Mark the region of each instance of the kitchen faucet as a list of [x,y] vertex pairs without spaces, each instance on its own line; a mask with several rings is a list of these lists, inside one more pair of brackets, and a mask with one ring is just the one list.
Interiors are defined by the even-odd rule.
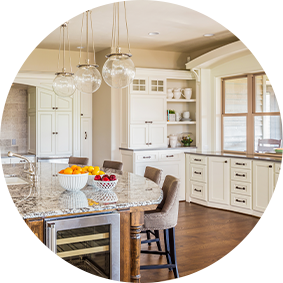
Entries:
[[23,172],[29,174],[32,178],[33,182],[34,181],[36,180],[36,176],[35,169],[33,165],[29,159],[25,157],[18,154],[14,153],[10,151],[8,153],[9,158],[10,157],[14,156],[22,159],[23,159],[27,161],[29,165],[29,167],[28,171],[25,171]]

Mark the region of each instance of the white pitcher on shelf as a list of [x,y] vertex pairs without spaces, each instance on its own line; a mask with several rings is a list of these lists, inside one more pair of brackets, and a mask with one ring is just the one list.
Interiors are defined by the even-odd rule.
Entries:
[[184,94],[183,92],[182,95],[185,99],[189,100],[190,98],[191,100],[192,92],[192,88],[187,88],[183,89]]
[[167,99],[172,99],[173,97],[173,89],[172,88],[168,88],[167,91]]
[[182,90],[184,89],[178,88],[174,88],[173,92],[175,100],[176,99],[180,99],[182,94]]

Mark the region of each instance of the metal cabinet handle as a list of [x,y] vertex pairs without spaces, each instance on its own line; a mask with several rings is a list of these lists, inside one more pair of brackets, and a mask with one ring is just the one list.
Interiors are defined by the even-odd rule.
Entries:
[[245,187],[240,187],[236,186],[235,189],[243,190],[247,190],[246,189]]
[[166,158],[170,158],[175,156],[174,155],[166,155]]
[[237,163],[237,162],[234,164],[239,165],[245,166],[247,164],[243,163]]
[[272,168],[272,165],[269,165],[269,168]]
[[149,145],[152,145],[152,143],[149,143]]
[[87,139],[87,132],[85,132],[85,139]]
[[245,203],[245,200],[241,200],[237,199],[235,200],[236,202]]
[[201,159],[194,159],[194,161],[199,161],[200,163]]
[[150,159],[152,157],[150,156],[143,156],[143,159]]
[[201,190],[194,189],[194,191],[199,192],[201,192]]
[[48,223],[47,227],[49,240],[48,247],[48,251],[47,270],[47,283],[55,283],[57,282],[56,265],[56,238],[55,223]]
[[18,161],[21,163],[25,163],[27,161],[23,160]]
[[225,159],[225,163],[228,163],[227,159],[226,161]]
[[83,113],[81,113],[81,116],[83,116]]
[[243,177],[247,176],[244,174],[240,174],[236,173],[236,176]]
[[52,174],[53,177],[57,177],[59,175],[56,174]]
[[54,110],[57,108],[53,107],[51,108]]
[[57,133],[56,132],[52,132],[53,135]]
[[200,172],[194,171],[195,174],[203,174]]

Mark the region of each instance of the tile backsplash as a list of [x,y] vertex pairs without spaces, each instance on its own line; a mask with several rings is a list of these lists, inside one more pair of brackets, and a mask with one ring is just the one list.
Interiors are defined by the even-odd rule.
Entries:
[[28,117],[27,112],[27,91],[28,90],[16,87],[12,87],[8,95],[4,108],[1,124],[0,143],[1,153],[4,154],[10,151],[17,153],[27,153],[27,135],[28,137],[27,121]]

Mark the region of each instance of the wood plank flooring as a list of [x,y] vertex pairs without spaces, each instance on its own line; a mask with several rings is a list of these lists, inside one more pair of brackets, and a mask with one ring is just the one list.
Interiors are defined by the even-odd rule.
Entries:
[[[223,257],[238,245],[249,233],[257,223],[260,218],[218,209],[209,208],[192,203],[180,202],[178,223],[175,229],[177,262],[180,277],[188,275],[198,271],[212,264]],[[166,269],[157,269],[153,270],[141,270],[141,283],[152,282],[158,282],[174,278],[173,273]],[[166,257],[157,255],[141,254],[141,265],[154,264],[166,264]],[[146,243],[142,245],[142,249],[148,249],[157,250],[155,242],[149,248]],[[161,238],[162,249],[164,248],[163,235],[162,231]],[[142,240],[146,239],[146,235],[142,233]]]

